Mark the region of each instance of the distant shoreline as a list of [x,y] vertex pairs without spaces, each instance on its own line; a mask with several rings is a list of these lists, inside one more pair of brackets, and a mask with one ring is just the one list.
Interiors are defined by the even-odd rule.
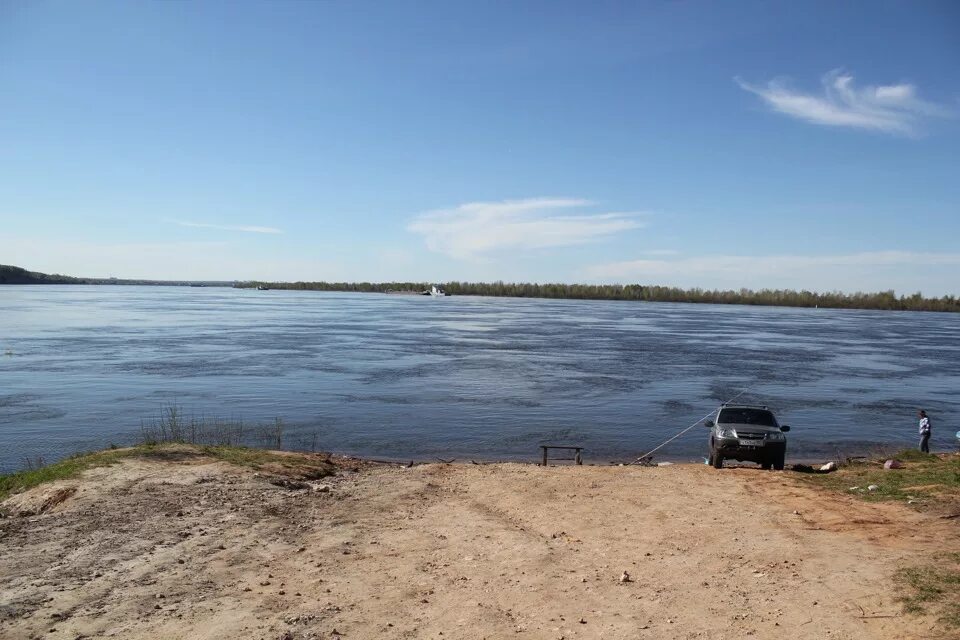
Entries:
[[224,287],[234,287],[236,281],[178,280],[133,279],[107,278],[91,278],[67,276],[59,274],[49,274],[31,271],[18,267],[7,265],[0,265],[0,285],[75,285],[160,286]]
[[[587,300],[614,300],[644,302],[673,302],[734,305],[901,311],[960,312],[960,296],[925,297],[919,293],[897,296],[893,290],[867,293],[820,292],[770,289],[710,290],[698,288],[686,289],[653,285],[619,284],[507,283],[503,282],[477,283],[452,281],[438,284],[450,296],[469,296]],[[19,267],[0,265],[0,285],[32,284],[36,285],[55,284],[223,287],[250,289],[374,293],[398,295],[425,291],[437,282],[310,282],[150,280],[146,279],[84,278],[28,271]]]
[[[707,290],[633,284],[629,285],[548,284],[528,283],[475,283],[451,281],[436,284],[450,296],[466,296],[584,300],[604,300],[787,307],[903,311],[960,312],[960,297],[926,298],[919,294],[898,297],[893,291],[848,294],[840,292],[819,293],[807,291],[779,290]],[[408,282],[360,283],[336,282],[283,282],[245,281],[234,284],[236,288],[258,288],[284,290],[397,294],[427,291],[433,283]]]

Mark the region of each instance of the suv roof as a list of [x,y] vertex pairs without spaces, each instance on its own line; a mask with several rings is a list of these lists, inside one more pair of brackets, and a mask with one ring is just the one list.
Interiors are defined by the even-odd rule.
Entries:
[[755,405],[739,403],[722,403],[720,408],[746,408],[757,409],[770,410],[767,405]]

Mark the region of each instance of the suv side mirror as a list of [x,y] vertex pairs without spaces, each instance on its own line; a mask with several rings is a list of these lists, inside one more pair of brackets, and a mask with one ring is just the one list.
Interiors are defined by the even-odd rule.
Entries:
[[781,432],[789,432],[791,428],[789,425],[784,425],[780,427]]
[[704,422],[704,426],[708,428],[713,428],[714,426],[714,422],[711,420],[705,420]]

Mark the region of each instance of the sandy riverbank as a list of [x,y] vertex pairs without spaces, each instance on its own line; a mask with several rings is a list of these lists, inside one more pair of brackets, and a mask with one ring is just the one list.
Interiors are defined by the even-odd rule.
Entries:
[[423,638],[944,638],[953,633],[930,616],[902,614],[892,576],[898,568],[926,561],[935,552],[960,549],[958,522],[918,513],[898,504],[872,504],[809,487],[788,474],[746,469],[716,471],[700,464],[662,467],[540,467],[529,465],[375,465],[334,458],[335,476],[302,480],[303,470],[274,465],[253,469],[205,457],[186,447],[175,454],[132,458],[8,498],[0,529],[0,638],[41,638]]

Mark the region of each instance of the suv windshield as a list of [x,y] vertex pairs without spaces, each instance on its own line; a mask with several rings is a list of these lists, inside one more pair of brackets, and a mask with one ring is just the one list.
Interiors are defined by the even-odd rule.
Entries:
[[776,426],[774,418],[771,412],[765,410],[746,408],[725,408],[721,410],[717,419],[717,423],[726,424],[745,424],[772,427]]

